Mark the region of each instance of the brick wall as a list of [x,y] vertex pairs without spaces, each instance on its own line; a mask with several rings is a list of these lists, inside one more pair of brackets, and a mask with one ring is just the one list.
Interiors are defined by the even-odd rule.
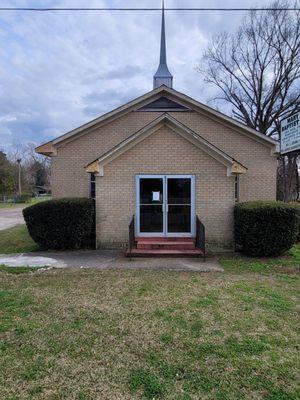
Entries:
[[104,167],[104,176],[96,179],[96,188],[97,238],[99,247],[118,247],[127,242],[128,234],[128,225],[132,216],[135,212],[135,176],[139,174],[186,174],[195,175],[196,193],[196,213],[206,226],[207,240],[210,244],[230,244],[232,240],[232,215],[234,200],[234,177],[227,177],[227,168],[167,127],[161,129]]
[[276,157],[272,156],[269,148],[259,143],[240,133],[219,124],[204,116],[194,113],[172,113],[175,118],[234,158],[248,168],[247,174],[240,176],[240,201],[261,200],[274,200],[276,197],[276,170],[277,162]]
[[54,197],[71,197],[75,196],[84,197],[89,195],[89,176],[85,171],[83,167],[141,128],[153,120],[158,117],[158,113],[147,112],[143,113],[134,113],[132,112],[114,121],[109,124],[84,135],[73,141],[62,145],[58,149],[58,155],[52,158],[52,192]]
[[[226,177],[226,168],[182,138],[165,128],[144,141],[105,167],[105,177],[97,177],[97,225],[98,243],[103,246],[120,244],[127,240],[127,232],[129,217],[134,213],[135,203],[133,195],[134,175],[143,173],[152,174],[196,174],[197,212],[207,226],[209,241],[217,243],[222,242],[230,242],[232,238],[232,210],[234,193],[233,178]],[[159,112],[131,112],[100,128],[95,129],[68,143],[61,145],[56,156],[52,158],[52,184],[54,197],[75,196],[89,196],[89,176],[84,170],[84,166],[159,116]],[[269,148],[207,117],[194,112],[175,112],[170,114],[187,126],[236,159],[248,168],[248,172],[240,177],[240,201],[276,198],[276,157],[271,157]],[[116,200],[125,195],[127,200],[120,205]],[[115,215],[114,219],[109,221],[109,215]]]

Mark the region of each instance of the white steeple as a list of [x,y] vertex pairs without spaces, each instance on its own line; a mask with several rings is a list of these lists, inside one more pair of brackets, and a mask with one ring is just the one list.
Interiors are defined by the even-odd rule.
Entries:
[[169,70],[167,65],[166,54],[166,48],[165,27],[164,4],[164,0],[163,0],[162,7],[162,18],[161,33],[160,56],[160,62],[157,71],[154,76],[153,79],[153,85],[154,89],[162,85],[166,85],[172,89],[173,77]]

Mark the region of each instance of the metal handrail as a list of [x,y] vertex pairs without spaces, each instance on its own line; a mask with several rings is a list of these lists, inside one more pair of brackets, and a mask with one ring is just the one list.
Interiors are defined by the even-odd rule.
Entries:
[[206,257],[205,240],[205,227],[203,223],[200,220],[198,216],[196,216],[196,248],[197,248],[202,251],[204,259],[205,261]]
[[131,261],[131,255],[133,247],[134,249],[135,241],[135,223],[134,221],[135,217],[133,214],[132,219],[129,225],[129,240],[128,244],[129,246],[128,250],[130,259]]

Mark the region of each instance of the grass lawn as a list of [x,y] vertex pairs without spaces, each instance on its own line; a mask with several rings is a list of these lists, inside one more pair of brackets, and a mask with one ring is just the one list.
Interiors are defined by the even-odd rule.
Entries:
[[43,267],[30,267],[26,266],[12,267],[5,265],[0,265],[0,272],[4,272],[12,274],[21,274],[30,272],[34,272]]
[[46,197],[42,197],[32,198],[29,202],[25,203],[0,203],[0,209],[3,208],[20,207],[26,207],[37,203],[43,201],[52,199],[51,198],[51,196],[44,196]]
[[177,400],[200,399],[247,399],[286,400],[298,399],[300,394],[297,390],[299,379],[299,302],[300,280],[296,273],[300,250],[299,246],[293,249],[293,259],[285,258],[272,267],[270,261],[223,259],[225,273],[204,273],[156,271],[78,270],[53,270],[43,273],[14,275],[0,270],[0,397],[7,400],[26,399],[76,399],[80,400],[93,399],[109,400],[120,399],[173,399]]
[[23,225],[18,225],[14,227],[3,230],[0,230],[0,254],[19,253],[37,251],[39,246],[33,241],[28,232],[26,225]]
[[24,203],[0,203],[0,209],[5,208],[19,207],[24,206]]
[[23,207],[27,205],[31,205],[31,203],[0,203],[0,209],[7,208],[12,208]]
[[271,272],[282,273],[300,272],[300,243],[291,249],[286,256],[282,257],[270,258],[260,258],[246,257],[242,256],[238,253],[236,253],[235,257],[223,258],[220,260],[223,267],[228,271],[236,272],[240,271],[259,272],[266,273]]

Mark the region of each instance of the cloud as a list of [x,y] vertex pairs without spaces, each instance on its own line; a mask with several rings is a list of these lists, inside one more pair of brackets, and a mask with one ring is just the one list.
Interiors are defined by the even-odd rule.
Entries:
[[[0,148],[9,147],[10,143],[32,141],[39,144],[66,132],[152,89],[152,78],[158,63],[161,15],[157,12],[90,12],[38,13],[12,12],[0,14]],[[219,13],[181,12],[171,11],[166,13],[167,46],[168,62],[170,70],[174,76],[174,88],[204,102],[210,97],[213,90],[204,84],[201,75],[194,69],[200,62],[202,53],[212,35],[223,30],[233,30],[238,24],[243,13]],[[89,0],[89,6],[124,6],[124,0]],[[41,6],[40,1],[30,0],[1,2],[1,6]],[[200,3],[195,0],[166,0],[166,6],[177,6],[196,7]],[[68,0],[44,0],[42,6],[66,6],[70,5]],[[201,2],[201,6],[211,7],[224,6],[223,1],[219,0]],[[160,0],[144,0],[143,7],[161,6]],[[126,7],[137,7],[141,5],[140,0],[126,0]],[[240,6],[240,0],[228,0],[225,7]],[[76,0],[71,5],[86,7],[86,1]],[[243,6],[256,5],[250,0],[243,0]]]
[[82,100],[86,104],[83,109],[83,113],[94,118],[109,110],[113,109],[119,106],[140,95],[138,88],[133,88],[130,94],[130,99],[128,92],[122,87],[118,87],[120,88],[110,89],[102,92],[100,91],[93,91],[84,96]]

